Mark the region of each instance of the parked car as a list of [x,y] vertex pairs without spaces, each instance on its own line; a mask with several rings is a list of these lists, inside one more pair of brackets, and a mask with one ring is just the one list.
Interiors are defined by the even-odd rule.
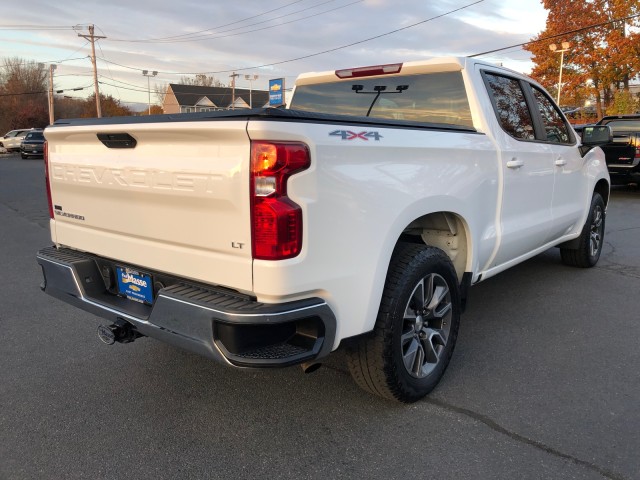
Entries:
[[42,130],[32,130],[27,133],[22,142],[20,146],[21,157],[25,159],[31,156],[38,156],[42,157],[44,154],[44,141],[45,141]]
[[607,166],[611,177],[612,184],[623,185],[631,183],[635,183],[640,185],[640,115],[636,114],[628,115],[605,116],[596,124],[601,125],[608,125],[611,129],[613,133],[613,141],[601,147],[605,154]]
[[15,150],[19,150],[22,141],[28,132],[30,132],[30,129],[18,129],[7,132],[0,140],[0,145],[9,151]]

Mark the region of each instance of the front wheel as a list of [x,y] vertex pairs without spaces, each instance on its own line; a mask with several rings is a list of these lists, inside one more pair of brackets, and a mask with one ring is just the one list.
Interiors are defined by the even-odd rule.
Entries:
[[437,384],[443,375],[452,355],[457,337],[460,315],[460,296],[457,276],[450,260],[441,249],[421,245],[400,243],[393,254],[373,335],[363,338],[348,347],[348,362],[351,374],[358,385],[370,393],[407,403],[417,401],[429,393]]
[[605,224],[605,206],[603,198],[599,193],[595,192],[593,195],[588,216],[584,226],[578,239],[578,247],[574,249],[564,248],[560,248],[562,262],[567,265],[585,268],[589,268],[595,266],[599,259],[603,247]]

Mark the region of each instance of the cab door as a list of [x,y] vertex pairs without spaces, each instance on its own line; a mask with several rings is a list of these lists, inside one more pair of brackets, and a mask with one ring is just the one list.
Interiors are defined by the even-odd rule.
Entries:
[[488,268],[492,268],[515,259],[532,251],[545,244],[548,237],[552,215],[552,203],[554,183],[554,167],[549,146],[537,138],[534,117],[530,109],[525,92],[527,88],[526,81],[500,73],[484,71],[483,76],[496,116],[499,126],[494,132],[496,139],[500,146],[503,192],[499,215],[500,219],[501,241],[495,256]]
[[540,139],[546,143],[551,152],[554,172],[554,184],[552,204],[552,217],[547,239],[548,242],[561,237],[575,230],[590,200],[587,189],[589,183],[584,181],[583,170],[584,160],[579,151],[575,136],[559,109],[546,93],[535,85],[531,85],[531,92],[539,114],[539,121]]

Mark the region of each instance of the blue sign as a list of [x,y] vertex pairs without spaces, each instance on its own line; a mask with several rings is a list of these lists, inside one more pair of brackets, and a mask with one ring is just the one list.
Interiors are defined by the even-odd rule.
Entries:
[[284,90],[285,92],[284,83],[284,77],[279,79],[273,79],[269,80],[269,106],[274,107],[280,106],[285,104],[285,99]]

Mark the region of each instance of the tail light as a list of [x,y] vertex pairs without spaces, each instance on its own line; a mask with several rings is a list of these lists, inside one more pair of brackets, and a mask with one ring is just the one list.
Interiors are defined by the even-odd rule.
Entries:
[[45,178],[47,198],[48,201],[49,215],[52,220],[54,217],[53,207],[52,200],[50,183],[49,172],[49,162],[48,143],[46,140],[44,143],[43,152],[45,172]]
[[251,200],[252,246],[253,258],[267,260],[280,260],[297,256],[301,252],[303,220],[301,208],[287,197],[287,180],[293,175],[310,167],[310,156],[308,147],[301,143],[270,142],[254,141],[251,144]]

